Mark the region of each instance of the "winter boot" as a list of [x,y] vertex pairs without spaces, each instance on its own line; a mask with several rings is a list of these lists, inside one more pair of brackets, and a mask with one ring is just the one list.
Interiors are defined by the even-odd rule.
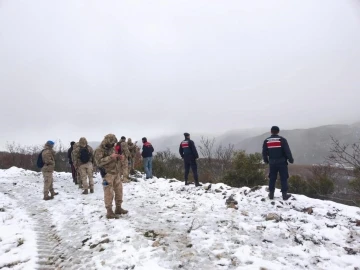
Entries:
[[106,217],[108,219],[119,219],[119,216],[114,213],[112,209],[113,208],[107,208],[107,212]]
[[202,183],[201,185],[197,179],[195,182],[195,186],[197,187],[202,186]]
[[274,191],[270,191],[268,195],[268,196],[271,200],[274,199]]
[[49,196],[49,195],[44,195],[43,201],[44,200],[48,201],[46,200],[51,200],[54,198]]
[[128,212],[128,211],[121,208],[121,204],[120,206],[116,206],[115,213],[116,214],[120,215],[125,214],[129,213]]
[[185,185],[189,185],[189,183],[186,179],[185,181]]
[[291,194],[287,194],[287,192],[283,192],[282,194],[283,200],[288,200],[291,196]]
[[88,189],[83,189],[85,190],[81,193],[84,195],[87,195],[88,193]]
[[92,188],[90,188],[90,193],[94,193],[94,189]]
[[51,197],[55,197],[54,196],[58,195],[58,192],[52,191],[50,191],[51,195]]

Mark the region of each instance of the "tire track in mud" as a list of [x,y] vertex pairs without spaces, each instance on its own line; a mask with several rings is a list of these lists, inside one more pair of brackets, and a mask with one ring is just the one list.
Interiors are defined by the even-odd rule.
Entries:
[[63,228],[59,232],[54,224],[51,216],[52,206],[51,201],[48,202],[42,201],[41,197],[36,195],[41,194],[30,189],[22,187],[17,187],[12,190],[11,194],[7,193],[16,200],[18,204],[22,209],[26,210],[29,216],[33,221],[33,227],[36,234],[36,248],[38,252],[38,259],[36,263],[36,269],[41,270],[49,270],[68,269],[72,270],[89,269],[96,269],[94,263],[89,260],[91,257],[91,250],[82,250],[82,241],[90,229],[86,222],[83,215],[76,215],[77,222],[81,222],[81,230],[79,226],[74,226],[73,221],[70,219],[65,222]]

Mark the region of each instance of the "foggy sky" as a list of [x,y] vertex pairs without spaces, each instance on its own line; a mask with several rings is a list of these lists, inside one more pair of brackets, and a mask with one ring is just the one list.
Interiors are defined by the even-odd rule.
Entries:
[[280,0],[266,1],[244,0],[210,1],[206,0],[150,1],[99,1],[0,0],[0,89],[1,93],[0,120],[1,125],[0,148],[9,140],[25,144],[41,144],[50,139],[60,139],[66,144],[83,136],[92,141],[99,141],[108,133],[136,138],[157,136],[179,132],[181,136],[184,131],[218,133],[233,129],[270,126],[276,124],[283,129],[309,127],[319,125],[360,121],[360,2],[355,0]]

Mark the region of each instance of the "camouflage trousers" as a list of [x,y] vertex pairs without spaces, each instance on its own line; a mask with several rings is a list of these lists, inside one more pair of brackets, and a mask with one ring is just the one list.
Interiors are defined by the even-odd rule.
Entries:
[[53,172],[44,172],[44,171],[42,172],[44,179],[44,188],[43,193],[44,191],[44,195],[46,198],[49,194],[49,191],[52,195],[54,193],[53,184]]
[[79,188],[82,188],[82,183],[80,174],[80,170],[78,166],[76,169],[76,176],[78,180],[78,182],[77,180]]
[[112,208],[112,202],[115,196],[115,205],[121,207],[121,206],[123,199],[123,186],[119,174],[116,175],[106,174],[104,178],[108,184],[105,186],[103,186],[104,192],[104,200],[105,206],[108,210],[108,208]]
[[125,159],[120,161],[120,178],[122,175],[122,182],[129,182],[128,178],[129,178],[128,161],[128,160],[126,157]]
[[129,160],[130,169],[133,170],[134,170],[135,161],[135,157],[130,157]]
[[[91,162],[88,162],[88,163],[80,165],[79,167],[80,177],[83,189],[89,189],[89,184],[91,189],[95,188],[94,187],[93,174],[93,166]],[[89,183],[88,181],[89,178]]]

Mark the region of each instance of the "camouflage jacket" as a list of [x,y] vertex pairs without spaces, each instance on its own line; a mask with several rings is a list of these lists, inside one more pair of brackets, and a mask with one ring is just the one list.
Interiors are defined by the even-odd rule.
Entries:
[[44,149],[42,153],[42,157],[44,164],[43,168],[42,169],[43,172],[53,172],[55,168],[55,151],[53,150],[53,146],[46,144],[45,145]]
[[106,173],[109,174],[114,175],[119,174],[120,170],[120,168],[118,160],[111,157],[112,154],[115,153],[114,144],[118,143],[117,142],[117,137],[113,134],[109,134],[105,136],[105,137],[98,148],[95,151],[94,157],[96,166],[105,170]]
[[130,155],[130,153],[127,142],[123,141],[121,141],[121,149],[122,153],[125,157],[127,159]]
[[93,163],[93,159],[94,153],[92,147],[88,145],[86,138],[82,137],[83,138],[80,138],[79,142],[74,145],[74,148],[72,152],[73,162],[75,167],[78,167],[83,164],[80,159],[80,152],[81,148],[87,148],[90,154],[90,158],[89,162]]

